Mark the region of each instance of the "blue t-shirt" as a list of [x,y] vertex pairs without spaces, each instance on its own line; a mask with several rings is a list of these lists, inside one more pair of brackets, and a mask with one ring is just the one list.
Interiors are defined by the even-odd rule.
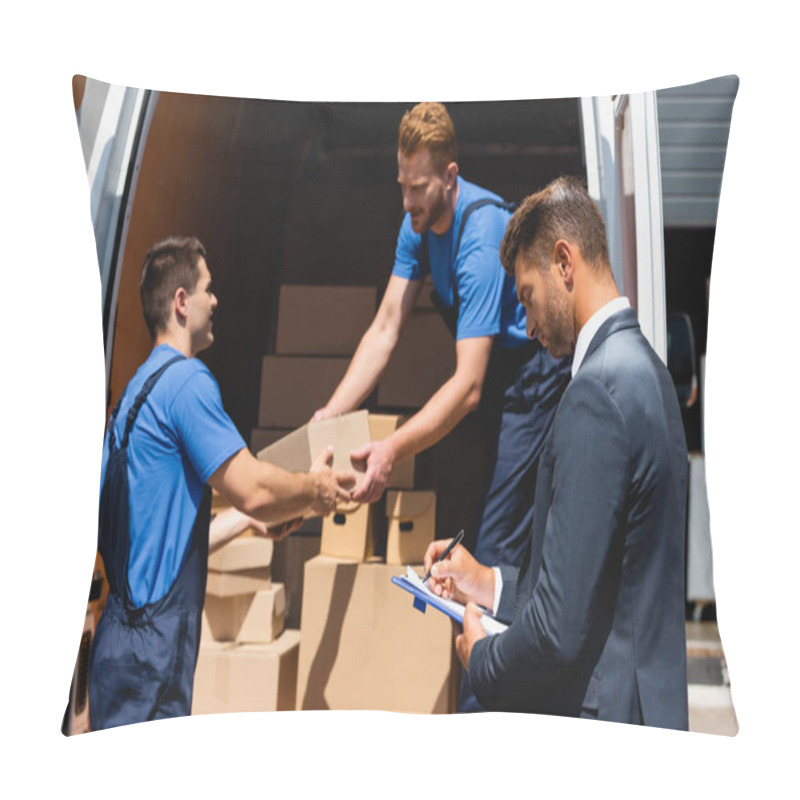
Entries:
[[[447,232],[441,235],[428,231],[428,252],[433,283],[444,304],[449,307],[454,306],[453,285],[457,288],[459,303],[456,339],[484,336],[497,336],[502,347],[514,347],[528,341],[524,309],[517,300],[514,279],[504,271],[499,258],[499,248],[511,215],[509,211],[490,204],[474,210],[470,215],[464,229],[459,248],[455,253],[456,241],[465,209],[476,200],[489,196],[499,201],[500,197],[459,177],[458,182],[458,195],[453,222]],[[398,236],[393,274],[409,280],[421,280],[424,276],[420,262],[422,237],[412,230],[410,215],[406,212]]]
[[[138,607],[157,601],[167,593],[177,577],[187,553],[193,527],[207,480],[225,461],[245,447],[245,442],[223,408],[217,382],[204,364],[197,358],[187,358],[168,367],[157,382],[140,410],[129,439],[128,452],[130,550],[128,574],[132,602]],[[148,377],[167,361],[180,353],[167,344],[154,349],[127,386],[115,424],[116,444],[122,440],[128,410]],[[107,434],[103,450],[101,487],[104,481],[109,453]]]

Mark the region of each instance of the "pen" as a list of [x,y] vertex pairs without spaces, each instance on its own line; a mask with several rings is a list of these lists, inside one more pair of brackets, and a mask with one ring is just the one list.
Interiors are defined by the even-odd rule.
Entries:
[[[438,559],[433,563],[438,563],[448,556],[453,549],[460,543],[464,535],[464,529],[462,528],[456,536],[452,540]],[[431,572],[429,569],[424,578],[421,580],[424,585],[431,576]]]

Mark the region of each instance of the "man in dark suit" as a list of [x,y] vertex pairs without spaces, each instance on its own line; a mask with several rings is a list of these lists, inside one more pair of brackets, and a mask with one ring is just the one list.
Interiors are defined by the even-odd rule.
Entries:
[[[482,566],[461,545],[432,569],[431,590],[467,604],[462,633],[456,637],[456,648],[477,699],[489,710],[523,711],[688,729],[688,716],[684,608],[684,533],[687,478],[687,452],[677,395],[668,371],[644,337],[627,299],[620,296],[611,272],[605,228],[600,212],[579,181],[561,178],[523,202],[509,224],[500,252],[504,268],[515,276],[518,297],[526,309],[528,336],[536,336],[555,358],[574,353],[572,379],[561,400],[540,462],[529,550],[522,568]],[[486,636],[478,603],[511,625],[503,634]],[[425,567],[429,570],[449,542],[437,541],[426,552]]]

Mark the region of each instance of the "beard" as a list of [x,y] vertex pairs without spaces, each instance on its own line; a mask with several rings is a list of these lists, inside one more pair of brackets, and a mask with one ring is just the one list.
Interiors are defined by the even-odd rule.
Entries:
[[415,220],[412,215],[412,228],[415,233],[421,234],[427,232],[444,214],[446,210],[446,199],[444,189],[433,201],[429,209]]
[[574,352],[576,340],[572,311],[567,298],[556,290],[554,285],[549,285],[545,302],[547,326],[543,326],[539,339],[543,333],[546,342],[545,346],[552,357],[561,358]]

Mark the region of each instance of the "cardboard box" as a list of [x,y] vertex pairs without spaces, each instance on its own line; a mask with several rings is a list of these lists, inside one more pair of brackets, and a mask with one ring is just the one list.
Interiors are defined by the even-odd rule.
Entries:
[[218,643],[201,643],[194,681],[192,714],[227,713],[250,711],[286,711],[294,708],[300,635],[298,631],[286,630],[274,643],[261,645]]
[[269,567],[271,563],[274,545],[273,541],[265,537],[240,535],[209,555],[208,564],[209,570],[217,572],[234,572]]
[[455,370],[455,342],[438,313],[434,311],[414,311],[409,317],[385,372],[378,386],[377,403],[382,408],[421,408],[439,388],[451,377]]
[[[388,438],[407,419],[401,415],[381,414],[370,414],[369,419],[370,436],[372,441],[378,441]],[[414,489],[415,458],[411,457],[394,465],[387,488]]]
[[347,358],[265,356],[262,363],[258,427],[282,427],[295,428],[308,422],[316,410],[324,406],[343,377],[349,363]]
[[[370,441],[370,433],[367,410],[362,410],[323,420],[309,422],[268,447],[258,452],[257,458],[294,472],[307,472],[318,456],[330,445],[334,447],[333,470],[354,470],[357,478],[356,486],[358,486],[365,470],[365,463],[355,464],[350,460],[350,453],[362,447]],[[303,516],[313,516],[311,509],[306,509]]]
[[352,503],[339,505],[334,513],[324,518],[322,526],[321,553],[325,555],[357,561],[364,561],[375,555],[374,520],[374,505]]
[[280,583],[273,583],[271,587],[252,594],[227,597],[206,596],[203,617],[203,634],[217,641],[232,641],[240,643],[271,643],[284,631],[286,600],[284,585]]
[[435,539],[436,507],[436,493],[429,491],[388,491],[386,499],[386,514],[388,522],[386,558],[387,564],[422,564],[427,547]]
[[[273,580],[284,583],[286,603],[285,627],[295,629],[300,629],[305,563],[312,558],[320,554],[321,544],[321,532],[310,536],[303,527],[285,539],[275,543],[271,570]],[[312,521],[321,524],[322,518],[317,518]]]
[[414,609],[411,596],[390,582],[391,576],[404,573],[401,568],[376,563],[360,564],[320,556],[306,563],[297,690],[297,709],[374,710],[425,713],[448,713],[454,711],[459,669],[454,653],[452,628],[448,617],[431,609],[423,614]]
[[377,292],[375,287],[284,285],[280,290],[276,344],[275,352],[280,355],[309,355],[352,356],[362,337],[374,318]]
[[261,568],[236,572],[216,572],[209,569],[205,594],[217,597],[231,597],[237,595],[250,594],[271,588],[270,567],[261,567]]
[[250,448],[251,452],[256,453],[291,433],[293,429],[284,427],[282,428],[253,428],[251,431]]

